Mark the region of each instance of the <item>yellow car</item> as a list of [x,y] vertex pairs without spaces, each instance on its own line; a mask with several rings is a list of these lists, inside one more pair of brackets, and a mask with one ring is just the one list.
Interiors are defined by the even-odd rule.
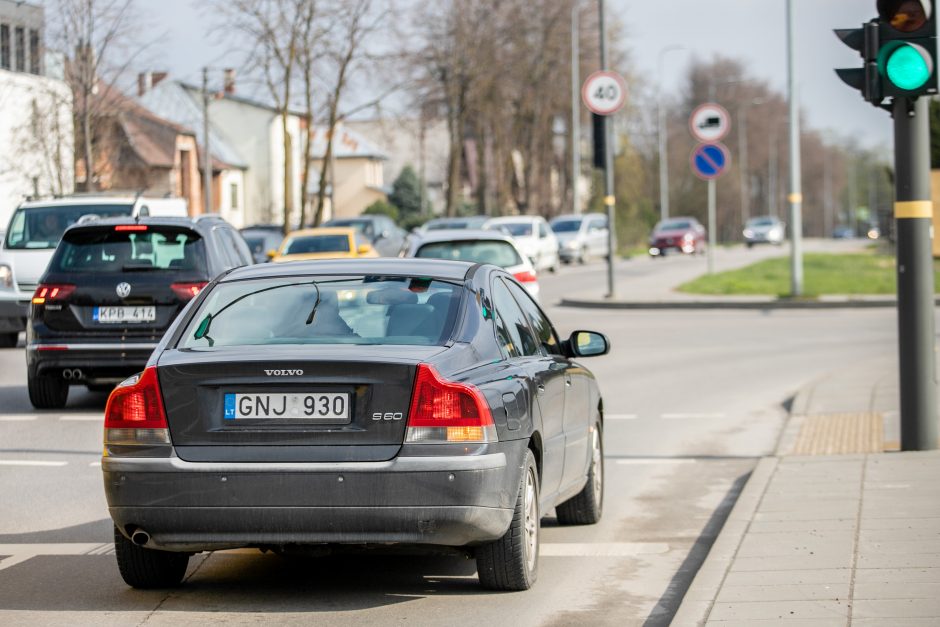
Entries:
[[339,227],[322,227],[294,231],[288,234],[278,250],[269,251],[268,255],[274,263],[302,260],[347,258],[378,257],[378,254],[367,240],[353,228]]

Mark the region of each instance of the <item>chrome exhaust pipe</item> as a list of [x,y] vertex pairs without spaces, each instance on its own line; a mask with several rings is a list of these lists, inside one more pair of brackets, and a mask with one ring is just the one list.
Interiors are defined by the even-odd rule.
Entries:
[[132,533],[131,537],[131,541],[136,545],[141,546],[145,546],[150,540],[150,535],[145,531],[141,529],[137,529]]
[[73,371],[70,369],[64,369],[62,373],[63,378],[67,380],[71,380],[73,377]]
[[84,378],[84,376],[82,370],[78,368],[76,368],[72,370],[72,378],[76,380],[79,380]]

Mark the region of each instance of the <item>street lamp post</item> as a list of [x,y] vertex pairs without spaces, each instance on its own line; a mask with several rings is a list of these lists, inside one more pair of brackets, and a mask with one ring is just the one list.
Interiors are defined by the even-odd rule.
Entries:
[[663,101],[662,79],[664,72],[664,58],[667,53],[686,49],[681,45],[669,45],[660,50],[658,55],[657,76],[658,129],[659,157],[660,203],[661,220],[666,220],[669,216],[668,148],[668,133],[666,121],[666,112]]
[[794,20],[793,0],[787,0],[787,36],[788,74],[789,136],[790,169],[788,201],[790,209],[791,257],[791,296],[797,297],[803,294],[802,220],[802,196],[800,148],[800,126],[796,68],[795,63]]
[[740,188],[741,198],[741,226],[743,227],[750,216],[750,210],[749,203],[750,199],[749,188],[748,165],[747,120],[747,112],[749,107],[759,105],[766,101],[762,98],[755,98],[748,102],[744,103],[738,107],[738,131],[739,153]]
[[581,167],[580,160],[581,141],[580,136],[580,67],[579,34],[580,26],[579,17],[580,3],[574,1],[571,12],[571,80],[572,102],[570,139],[571,161],[572,214],[581,214],[579,191],[579,184]]

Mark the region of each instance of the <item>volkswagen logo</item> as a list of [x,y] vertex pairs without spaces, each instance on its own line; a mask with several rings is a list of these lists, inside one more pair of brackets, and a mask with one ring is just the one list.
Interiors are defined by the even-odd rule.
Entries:
[[125,298],[130,295],[131,289],[131,285],[126,282],[120,282],[116,287],[116,293],[120,298]]

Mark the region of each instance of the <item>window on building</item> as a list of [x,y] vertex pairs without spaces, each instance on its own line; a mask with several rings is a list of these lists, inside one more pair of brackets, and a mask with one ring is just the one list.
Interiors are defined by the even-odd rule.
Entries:
[[11,66],[10,31],[10,26],[7,24],[0,24],[0,68],[9,70]]
[[239,188],[237,183],[230,183],[230,203],[231,209],[236,210],[239,208],[238,198],[239,192]]
[[29,72],[38,76],[41,72],[40,55],[40,38],[39,31],[30,28],[29,35],[30,56],[29,65]]
[[14,33],[14,40],[15,49],[14,54],[16,71],[25,72],[26,66],[26,61],[25,56],[26,52],[25,41],[25,29],[22,27],[16,27]]

